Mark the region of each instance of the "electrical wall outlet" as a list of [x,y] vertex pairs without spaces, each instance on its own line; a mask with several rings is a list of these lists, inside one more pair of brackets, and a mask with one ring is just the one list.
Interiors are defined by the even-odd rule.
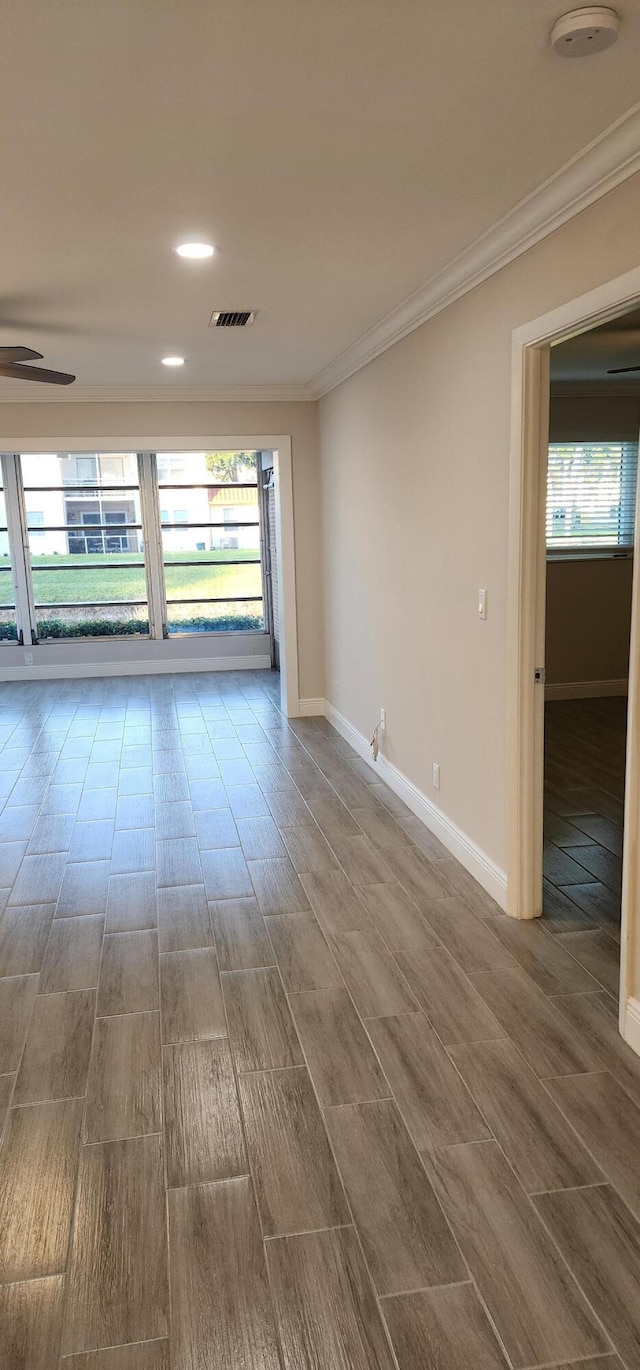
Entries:
[[439,790],[440,788],[440,765],[434,762],[432,765],[432,783],[434,789]]
[[386,729],[386,709],[383,707],[381,707],[380,712],[380,721],[379,725],[382,730]]
[[25,666],[33,666],[33,654],[30,652],[25,652],[24,656]]
[[479,616],[482,620],[486,620],[487,616],[487,590],[481,587],[478,591],[478,612]]

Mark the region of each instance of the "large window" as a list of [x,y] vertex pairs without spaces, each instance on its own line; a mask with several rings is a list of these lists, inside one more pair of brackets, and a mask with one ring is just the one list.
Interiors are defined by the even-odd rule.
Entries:
[[0,641],[18,641],[22,629],[25,645],[58,639],[179,636],[193,633],[265,632],[262,559],[263,455],[256,451],[222,451],[4,454],[0,471],[7,489],[0,488]]
[[11,562],[2,464],[0,462],[0,641],[16,641],[18,636],[16,614],[14,585]]
[[92,637],[149,633],[148,604],[137,455],[81,454],[23,454],[21,461],[37,639]]
[[258,477],[258,454],[254,451],[164,453],[157,457],[160,514],[168,632],[172,634],[263,628],[263,614]]
[[609,442],[553,444],[549,446],[547,489],[546,538],[548,556],[586,556],[629,553],[633,548],[638,457],[638,443]]

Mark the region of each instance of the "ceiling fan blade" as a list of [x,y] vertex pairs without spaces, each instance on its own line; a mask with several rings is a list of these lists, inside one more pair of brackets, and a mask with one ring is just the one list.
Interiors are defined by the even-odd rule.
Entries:
[[19,379],[30,381],[41,382],[58,385],[68,385],[75,381],[75,376],[67,373],[15,363],[4,363],[0,358],[0,377]]
[[42,359],[43,354],[27,347],[19,346],[0,346],[0,362],[23,362],[31,360]]
[[612,375],[640,371],[640,365],[635,366],[625,367],[610,369],[606,373]]

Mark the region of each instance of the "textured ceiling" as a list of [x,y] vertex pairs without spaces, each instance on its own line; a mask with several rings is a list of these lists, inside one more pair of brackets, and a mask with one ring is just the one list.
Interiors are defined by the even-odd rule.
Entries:
[[[548,29],[566,5],[537,0],[332,0],[23,0],[4,7],[0,59],[0,262],[0,343],[24,343],[44,352],[47,365],[74,370],[80,384],[262,384],[306,381],[628,109],[638,97],[640,0],[624,0],[620,43],[608,53],[580,62],[561,61],[548,49]],[[182,263],[171,251],[173,244],[196,233],[220,246],[220,257],[208,264]],[[213,308],[259,309],[253,329],[218,334],[206,326]],[[158,364],[161,355],[178,351],[189,364],[171,376]]]

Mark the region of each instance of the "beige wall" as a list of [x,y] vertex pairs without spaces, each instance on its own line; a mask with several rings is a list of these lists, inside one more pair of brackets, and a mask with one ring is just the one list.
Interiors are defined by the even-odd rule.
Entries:
[[167,401],[156,403],[63,403],[0,403],[0,450],[19,450],[19,439],[42,440],[43,450],[50,450],[54,438],[73,441],[74,436],[100,444],[117,444],[119,438],[147,440],[151,437],[194,437],[290,435],[292,442],[294,517],[300,691],[302,698],[324,695],[320,498],[317,420],[317,405],[310,403],[214,403]]
[[[382,704],[387,710],[386,748],[390,759],[495,861],[504,867],[506,855],[505,739],[506,619],[509,465],[511,330],[637,265],[639,261],[640,176],[636,176],[381,356],[320,401],[325,566],[327,687],[330,699],[357,729],[369,736]],[[477,588],[488,587],[488,619],[483,623],[477,615]],[[441,765],[441,791],[434,796],[430,780],[432,759]]]
[[[547,569],[546,664],[548,683],[589,682],[626,679],[628,672],[633,562],[629,559],[583,561],[549,562]],[[550,440],[558,442],[612,440],[637,440],[640,427],[640,396],[590,396],[586,393],[568,396],[554,393],[552,386],[550,413]]]

